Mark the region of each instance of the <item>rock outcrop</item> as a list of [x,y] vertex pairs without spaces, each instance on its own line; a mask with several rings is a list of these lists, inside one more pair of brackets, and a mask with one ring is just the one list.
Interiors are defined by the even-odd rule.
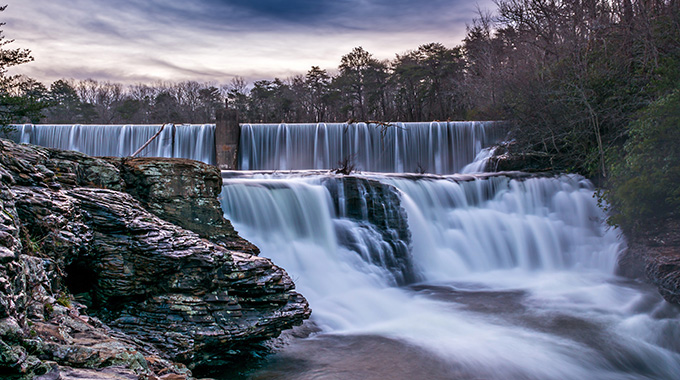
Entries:
[[680,219],[668,219],[654,224],[649,225],[630,234],[628,248],[619,261],[619,274],[631,277],[643,278],[656,285],[660,293],[668,302],[680,305]]
[[[113,378],[129,378],[130,374],[182,378],[191,375],[186,367],[226,365],[234,358],[258,344],[303,321],[310,313],[306,300],[294,291],[294,284],[284,270],[275,266],[267,259],[251,255],[257,249],[239,236],[222,216],[217,199],[220,183],[219,172],[208,166],[186,160],[116,159],[104,160],[77,153],[17,144],[0,139],[0,334],[0,375],[15,377],[41,375],[46,379],[69,373],[76,377],[81,368],[110,368],[97,373]],[[190,216],[188,221],[181,218],[185,212]]]
[[529,173],[563,172],[558,169],[553,161],[553,157],[547,154],[535,153],[518,152],[514,142],[501,142],[494,151],[493,155],[489,160],[487,164],[486,171],[501,172],[512,172],[516,171],[520,172]]
[[239,236],[229,221],[224,218],[218,199],[222,186],[221,172],[216,167],[192,160],[175,158],[160,160],[149,158],[136,158],[134,159],[108,159],[120,169],[125,185],[125,191],[132,195],[141,202],[145,209],[167,221],[197,233],[202,237],[229,249],[258,255],[260,249]]
[[[400,284],[407,284],[415,281],[416,277],[410,253],[411,235],[408,226],[406,211],[401,204],[401,199],[394,187],[380,182],[364,178],[351,176],[341,176],[325,180],[324,184],[332,196],[336,215],[349,219],[355,222],[369,233],[377,233],[386,245],[372,248],[367,254],[372,256],[364,258],[378,265],[388,268],[390,272],[396,275],[396,281]],[[354,236],[338,229],[338,234],[341,239],[340,243],[355,251],[362,251],[357,246]]]

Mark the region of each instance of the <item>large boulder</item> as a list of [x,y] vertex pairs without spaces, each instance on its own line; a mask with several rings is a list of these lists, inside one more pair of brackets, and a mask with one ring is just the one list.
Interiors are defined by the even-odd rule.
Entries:
[[[415,281],[416,277],[411,256],[411,235],[408,225],[406,212],[402,205],[401,199],[396,189],[392,186],[376,181],[360,177],[350,176],[337,176],[325,180],[324,184],[331,194],[336,214],[353,221],[369,233],[376,233],[386,245],[374,247],[369,251],[371,256],[366,258],[373,263],[388,268],[395,276],[395,280],[400,284],[407,284]],[[355,237],[348,231],[344,231],[337,226],[340,243],[355,251],[363,251],[359,246],[361,242],[355,241]]]

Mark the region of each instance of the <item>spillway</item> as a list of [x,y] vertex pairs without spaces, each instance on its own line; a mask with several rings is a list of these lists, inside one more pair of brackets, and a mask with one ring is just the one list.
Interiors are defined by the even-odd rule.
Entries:
[[[122,157],[129,156],[161,129],[162,125],[40,125],[25,124],[15,126],[17,130],[11,137],[18,142],[68,150],[73,150],[94,156],[105,156]],[[176,125],[168,124],[157,138],[152,141],[138,156],[145,157],[173,157],[193,159],[210,164],[215,164],[214,124],[180,124]]]
[[[537,379],[675,379],[680,371],[680,310],[662,300],[654,289],[615,275],[617,259],[626,244],[618,231],[607,226],[590,181],[575,175],[539,176],[520,173],[485,173],[494,143],[504,137],[503,127],[496,122],[432,122],[377,124],[354,123],[280,124],[241,124],[240,171],[225,171],[221,200],[225,215],[242,235],[260,247],[262,254],[287,270],[313,309],[311,322],[285,339],[259,369],[246,376],[252,379]],[[127,156],[159,130],[160,126],[23,125],[13,137],[19,141],[106,156]],[[164,131],[141,155],[194,158],[212,164],[215,156],[214,125],[176,125]],[[336,174],[333,168],[345,167],[349,175]]]
[[245,124],[241,125],[240,152],[240,170],[284,170],[333,169],[349,165],[360,171],[430,173],[447,174],[456,173],[472,161],[480,151],[504,137],[504,127],[502,123],[488,121],[484,122],[435,122],[371,124],[361,123],[271,124]]

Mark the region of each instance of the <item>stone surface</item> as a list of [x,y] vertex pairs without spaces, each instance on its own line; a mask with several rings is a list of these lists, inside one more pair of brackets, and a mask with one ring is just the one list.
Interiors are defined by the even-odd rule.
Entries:
[[489,160],[487,164],[486,170],[498,172],[517,171],[528,173],[545,172],[550,172],[555,170],[555,166],[552,160],[553,156],[539,153],[526,153],[522,151],[518,152],[516,146],[511,142],[501,142],[495,150],[493,155]]
[[660,293],[668,302],[680,305],[680,219],[667,219],[647,226],[642,230],[634,231],[629,238],[628,250],[621,257],[619,261],[619,274],[631,277],[645,279],[656,285]]
[[66,367],[55,365],[48,373],[38,377],[34,380],[139,380],[139,375],[133,371],[123,367],[113,366],[101,369],[87,369]]
[[229,249],[252,254],[259,254],[259,249],[251,243],[239,236],[229,221],[225,219],[218,200],[222,185],[221,173],[216,167],[197,161],[176,158],[160,160],[149,158],[119,159],[119,165],[126,184],[126,191],[142,203],[147,210],[165,220],[195,232],[201,236]]
[[[306,300],[294,291],[294,284],[285,271],[263,258],[225,248],[234,247],[244,251],[257,249],[238,237],[222,215],[217,198],[221,182],[218,172],[207,166],[186,160],[162,160],[155,164],[149,159],[131,160],[126,163],[89,157],[83,154],[16,144],[0,139],[0,375],[15,378],[99,378],[126,379],[142,375],[151,378],[190,378],[191,372],[185,367],[227,365],[247,351],[307,318],[310,313]],[[201,232],[195,233],[170,221],[181,222],[181,213],[194,207],[203,209],[192,227]],[[209,229],[202,229],[202,222],[212,223]],[[155,209],[156,213],[149,212],[144,206]]]
[[[404,284],[414,282],[416,278],[410,253],[411,235],[408,226],[406,211],[401,205],[401,200],[395,188],[377,181],[359,177],[349,176],[341,176],[328,179],[323,183],[332,195],[336,214],[352,220],[365,229],[377,232],[388,246],[391,254],[380,254],[380,246],[370,251],[376,255],[369,258],[373,263],[387,267],[393,274],[397,275],[397,283]],[[349,239],[344,239],[346,244],[351,250],[353,242]],[[338,231],[342,239],[342,231]]]
[[216,111],[216,126],[215,130],[216,152],[216,162],[218,167],[223,170],[234,170],[238,169],[238,153],[240,138],[240,130],[239,117],[237,111],[228,108]]

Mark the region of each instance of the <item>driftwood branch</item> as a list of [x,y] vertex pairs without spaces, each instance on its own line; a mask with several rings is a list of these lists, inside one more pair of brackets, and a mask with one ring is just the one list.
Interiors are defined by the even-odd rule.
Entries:
[[167,124],[163,124],[159,130],[148,140],[138,149],[129,157],[134,157],[136,156],[142,151],[157,137],[158,137],[163,130]]

